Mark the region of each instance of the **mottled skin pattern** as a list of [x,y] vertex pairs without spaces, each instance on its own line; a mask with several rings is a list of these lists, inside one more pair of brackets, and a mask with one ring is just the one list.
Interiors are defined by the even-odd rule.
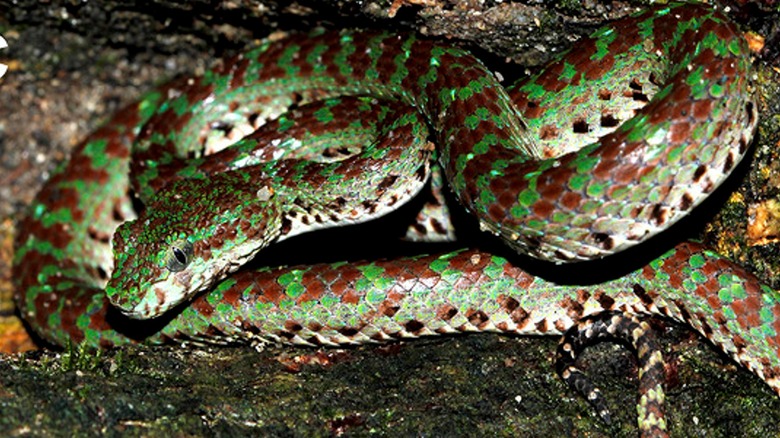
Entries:
[[[534,77],[505,90],[483,65],[466,52],[409,36],[361,32],[317,32],[270,42],[222,64],[212,72],[194,80],[160,105],[154,117],[146,124],[134,146],[132,172],[140,186],[160,176],[155,161],[159,154],[183,157],[207,150],[208,128],[238,118],[265,119],[271,107],[333,95],[368,94],[385,98],[397,98],[419,109],[433,128],[445,177],[461,203],[479,218],[481,226],[515,249],[539,258],[562,261],[602,257],[646,239],[678,220],[716,188],[745,154],[757,121],[749,85],[750,62],[746,46],[735,26],[707,6],[660,8],[615,24],[614,28],[600,31]],[[119,228],[117,268],[107,288],[113,303],[135,317],[160,315],[173,303],[195,295],[235,269],[209,269],[194,240],[213,220],[194,214],[183,221],[149,228],[145,217]],[[211,282],[182,282],[159,263],[171,249],[171,235],[184,236],[195,246],[193,271],[214,273]],[[143,214],[161,216],[196,198],[183,195],[180,203],[151,204]],[[574,152],[568,149],[610,129],[615,131]],[[215,184],[215,194],[199,188],[199,197],[218,198],[227,190]],[[526,130],[513,101],[527,114],[533,130]],[[208,252],[221,251],[228,259],[230,248],[219,248],[220,242],[210,242]],[[645,104],[634,116],[617,108],[636,106],[637,102]],[[266,239],[257,239],[255,251],[270,242]],[[647,93],[653,88],[659,89],[650,101]],[[355,194],[372,200],[372,193]]]
[[[385,214],[416,195],[427,180],[431,148],[427,147],[425,125],[410,107],[345,98],[327,100],[306,105],[262,127],[238,146],[210,156],[208,161],[196,169],[174,161],[166,166],[166,173],[172,172],[174,181],[157,192],[137,221],[120,226],[114,237],[116,273],[105,289],[109,299],[128,316],[139,318],[161,314],[192,296],[193,292],[210,289],[215,283],[237,269],[268,244],[316,229],[360,223]],[[338,159],[333,158],[335,143],[348,150],[356,142],[365,146]],[[277,144],[276,151],[250,152],[259,144]]]
[[[683,215],[719,184],[744,155],[757,121],[748,86],[749,55],[734,25],[707,6],[675,5],[670,9],[658,8],[598,32],[544,72],[505,92],[482,66],[466,53],[410,37],[362,33],[318,33],[268,43],[191,82],[175,82],[129,106],[75,149],[71,159],[46,184],[19,227],[14,268],[17,305],[34,331],[52,343],[83,342],[104,347],[139,340],[154,342],[186,337],[217,343],[245,339],[308,345],[345,345],[466,331],[490,331],[513,334],[564,334],[584,318],[602,313],[662,315],[689,325],[780,393],[780,296],[738,266],[694,244],[682,244],[636,272],[595,286],[563,286],[529,275],[503,258],[474,250],[408,259],[239,271],[177,311],[149,323],[127,319],[111,308],[104,287],[113,269],[109,240],[117,225],[135,216],[127,194],[130,145],[140,131],[133,169],[139,194],[158,176],[158,156],[183,156],[209,150],[205,126],[234,119],[256,121],[274,117],[297,99],[306,102],[333,95],[370,93],[411,103],[428,118],[435,131],[445,175],[465,208],[478,215],[484,227],[540,258],[567,260],[599,257],[647,237]],[[594,136],[634,115],[619,109],[628,101],[644,103],[651,88],[659,91],[635,116],[594,144],[556,158],[531,160],[569,151],[556,143],[580,132]],[[130,310],[144,297],[123,297],[126,265],[113,273],[112,298]],[[162,231],[175,237],[187,259],[195,257],[193,232]],[[117,236],[120,266],[137,251],[121,245],[140,236]],[[167,244],[172,256],[138,261],[168,268],[182,258]],[[561,100],[572,102],[570,127],[560,123]],[[170,298],[157,296],[142,316],[154,316]],[[269,84],[253,95],[247,84],[257,81]],[[248,100],[248,106],[203,104],[216,101],[221,103]],[[533,131],[526,131],[517,112],[524,112]],[[254,192],[262,202],[273,194],[260,189]],[[577,108],[597,109],[579,115]]]

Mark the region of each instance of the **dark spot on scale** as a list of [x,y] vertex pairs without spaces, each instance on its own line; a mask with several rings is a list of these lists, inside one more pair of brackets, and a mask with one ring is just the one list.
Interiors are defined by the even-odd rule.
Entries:
[[773,369],[765,358],[762,358],[761,362],[764,367],[764,374],[765,378],[767,381],[776,379],[780,374]]
[[321,346],[323,345],[321,339],[316,336],[312,336],[305,338],[305,342],[315,346]]
[[603,249],[610,250],[614,247],[614,242],[613,238],[609,235],[605,233],[593,233],[592,235],[593,241],[600,245]]
[[589,132],[589,127],[587,122],[583,119],[578,119],[573,122],[572,127],[573,132],[576,133],[580,134],[584,134]]
[[692,321],[692,317],[690,313],[688,311],[683,302],[679,300],[675,300],[673,301],[681,315],[684,321],[688,322]]
[[648,78],[648,80],[649,82],[658,86],[659,86],[663,85],[663,81],[659,80],[658,76],[654,73],[651,73]]
[[332,148],[326,148],[321,154],[322,157],[329,158],[333,158],[337,156],[336,151]]
[[520,306],[520,302],[513,298],[505,295],[498,296],[498,304],[502,306],[507,313],[511,313]]
[[705,185],[703,185],[702,190],[703,193],[708,193],[712,192],[713,189],[714,191],[715,186],[713,182],[713,181],[708,179]]
[[536,250],[540,248],[541,246],[541,240],[537,237],[532,237],[534,236],[530,237],[525,237],[524,240],[527,247],[531,250]]
[[329,220],[332,222],[339,222],[339,217],[335,214],[331,213],[330,215],[329,213]]
[[123,214],[120,206],[119,203],[115,203],[113,208],[112,211],[112,216],[113,220],[120,223],[126,221],[127,219]]
[[709,324],[704,320],[700,321],[702,331],[705,335],[707,338],[711,338],[713,331]]
[[426,166],[420,166],[415,172],[415,177],[416,179],[421,181],[425,179],[426,178],[428,173],[427,170]]
[[740,155],[744,154],[747,149],[747,144],[748,144],[747,140],[744,135],[739,137],[739,151]]
[[602,89],[598,91],[598,98],[601,100],[611,100],[612,96],[612,94],[609,90],[605,89]]
[[88,236],[93,240],[104,244],[108,244],[110,242],[111,236],[105,233],[102,233],[96,229],[92,227],[88,227]]
[[305,225],[310,225],[311,223],[310,219],[308,215],[303,215],[299,221]]
[[323,223],[323,220],[319,213],[314,215],[315,222],[320,223],[320,224]]
[[546,319],[542,319],[542,320],[536,323],[536,328],[539,333],[546,333],[548,330],[548,324]]
[[723,170],[724,174],[730,172],[734,165],[734,158],[733,153],[729,152],[724,163]]
[[353,337],[359,333],[359,329],[352,327],[342,327],[337,330],[339,333],[347,337]]
[[747,113],[747,118],[748,116],[747,123],[748,125],[752,125],[755,121],[755,114],[754,105],[752,101],[748,101],[746,104],[745,109]]
[[98,278],[100,278],[102,280],[106,280],[108,279],[108,275],[106,271],[100,266],[97,267],[97,272]]
[[428,228],[423,225],[419,223],[414,223],[410,225],[413,228],[415,232],[422,236],[426,236],[428,232]]
[[416,320],[411,320],[404,324],[404,327],[407,332],[415,334],[422,330],[424,328],[424,324]]
[[527,108],[532,109],[534,109],[538,107],[539,106],[538,102],[534,101],[528,101],[527,104]]
[[446,227],[440,222],[436,219],[432,218],[430,221],[431,226],[438,235],[446,235],[447,233]]
[[300,324],[294,321],[286,321],[284,327],[285,325],[285,330],[289,331],[290,332],[298,332],[302,330],[303,328]]
[[643,89],[643,87],[641,83],[640,83],[638,79],[634,78],[629,84],[629,88],[636,91],[640,91],[640,93]]
[[286,217],[282,219],[282,222],[280,231],[282,235],[290,234],[288,233],[290,232],[292,227],[292,222]]
[[528,129],[528,126],[524,119],[520,118],[519,120],[518,118],[518,125],[519,125],[521,129],[526,130]]
[[343,208],[347,203],[346,199],[340,196],[334,200],[334,202],[339,208]]
[[242,331],[254,335],[260,335],[261,331],[258,327],[249,323],[245,321],[241,326]]
[[646,306],[650,306],[653,302],[653,298],[648,294],[645,288],[638,284],[634,284],[632,287],[633,292]]
[[284,338],[290,340],[295,338],[295,334],[287,332],[288,331],[279,331],[278,334],[279,337]]
[[[203,152],[203,148],[199,149],[193,149],[189,151],[185,154],[185,159],[187,160],[191,160],[199,157]],[[201,138],[200,144],[202,147],[205,143],[205,138]]]
[[383,191],[390,187],[397,181],[398,177],[397,175],[388,175],[381,181],[379,183],[376,190]]
[[510,316],[511,316],[512,320],[517,326],[521,328],[525,326],[530,318],[530,314],[522,307],[519,307],[513,311]]
[[302,199],[297,197],[293,200],[293,204],[297,206],[307,213],[311,213],[311,205],[305,203],[301,200]]
[[737,354],[743,353],[748,344],[742,337],[738,335],[734,335],[732,339],[734,345],[737,349]]
[[315,322],[311,322],[308,326],[309,331],[317,333],[315,332],[317,332],[321,331],[323,327],[320,323]]
[[490,320],[489,316],[485,312],[481,311],[476,311],[468,315],[468,319],[471,324],[477,327],[480,327]]
[[[567,309],[567,315],[574,320],[579,320],[584,312],[584,308],[581,303],[568,297],[562,300],[560,304],[562,308]],[[566,331],[566,329],[562,327],[561,331]],[[560,321],[559,319],[556,323]]]
[[349,148],[345,147],[342,147],[337,150],[337,152],[342,156],[347,157],[352,155],[353,154],[351,150]]
[[645,103],[649,102],[649,98],[647,94],[639,92],[633,92],[631,97],[634,101],[641,102],[645,102]]
[[223,132],[228,137],[234,128],[234,126],[232,123],[228,123],[223,121],[219,121],[211,124],[210,127],[212,130],[217,131]]
[[292,102],[290,106],[288,107],[288,111],[298,108],[301,103],[304,99],[304,97],[301,93],[297,92],[293,92],[291,96],[292,98]]
[[559,131],[555,126],[551,125],[546,125],[541,127],[539,131],[539,138],[543,140],[549,140],[554,139],[559,136]]
[[602,293],[594,297],[604,310],[612,310],[613,307],[615,303],[615,300],[611,297],[607,295]]
[[701,179],[706,173],[707,170],[705,165],[700,165],[695,171],[693,177],[694,182],[698,183]]
[[458,314],[458,309],[453,306],[447,304],[441,306],[436,313],[438,318],[444,321],[449,321]]
[[376,205],[375,203],[371,201],[366,200],[362,202],[361,203],[361,207],[362,206],[364,210],[370,214],[374,213],[376,210]]
[[667,222],[668,210],[664,208],[663,204],[655,204],[651,214],[651,218],[655,221],[657,225],[662,225]]
[[257,113],[253,113],[249,115],[247,119],[249,124],[253,127],[257,126],[258,118],[259,120],[259,114]]
[[602,114],[600,121],[601,128],[602,127],[607,128],[614,127],[618,126],[620,124],[620,120],[617,118],[612,114]]
[[397,330],[399,331],[391,332],[385,332],[385,334],[388,338],[393,339],[397,339],[399,340],[404,339],[403,332],[404,334],[403,330]]
[[386,307],[383,307],[382,313],[383,315],[391,318],[396,314],[400,307],[398,306],[390,306]]
[[679,210],[683,211],[687,211],[692,207],[694,200],[692,196],[688,193],[686,193],[688,192],[684,193],[680,202]]
[[715,130],[712,134],[713,138],[720,138],[722,135],[728,124],[724,123],[718,123]]

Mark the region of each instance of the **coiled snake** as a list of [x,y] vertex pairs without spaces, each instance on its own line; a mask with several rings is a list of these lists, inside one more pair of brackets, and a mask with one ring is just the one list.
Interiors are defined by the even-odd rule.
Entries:
[[[139,339],[151,342],[183,337],[207,340],[249,338],[310,345],[343,345],[467,331],[531,334],[569,334],[562,348],[563,356],[594,323],[632,335],[643,324],[633,315],[660,315],[686,323],[780,392],[780,296],[743,269],[694,243],[683,243],[636,272],[595,286],[565,286],[527,274],[504,257],[475,250],[384,261],[235,271],[267,244],[314,229],[363,221],[389,212],[420,190],[429,174],[425,124],[431,127],[443,173],[461,204],[479,218],[480,226],[519,251],[558,262],[599,258],[638,243],[676,222],[720,184],[746,152],[757,122],[749,83],[750,61],[746,45],[733,23],[708,5],[670,4],[624,19],[584,40],[537,75],[504,89],[479,61],[466,52],[412,36],[354,31],[312,33],[266,42],[197,78],[174,81],[142,97],[82,142],[42,189],[19,228],[14,265],[17,305],[32,328],[50,343],[83,342],[104,347]],[[181,161],[213,147],[208,137],[216,125],[239,132],[272,119],[239,145],[194,161]],[[640,423],[645,433],[662,433],[665,425],[652,389],[640,401]],[[113,305],[132,318],[153,318],[186,301],[150,329],[117,313]],[[129,194],[130,177],[146,207],[136,221]],[[639,352],[649,371],[659,363]]]

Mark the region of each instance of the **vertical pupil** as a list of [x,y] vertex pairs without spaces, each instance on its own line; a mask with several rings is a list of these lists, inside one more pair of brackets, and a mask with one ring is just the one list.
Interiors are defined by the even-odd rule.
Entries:
[[177,260],[178,262],[182,264],[186,264],[187,260],[187,258],[183,251],[179,248],[177,247],[173,247],[172,251],[174,256]]

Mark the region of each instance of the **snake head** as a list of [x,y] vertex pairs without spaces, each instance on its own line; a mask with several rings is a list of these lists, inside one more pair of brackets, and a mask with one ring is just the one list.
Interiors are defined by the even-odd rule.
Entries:
[[273,192],[266,183],[250,183],[250,173],[236,171],[212,176],[209,180],[181,180],[173,182],[160,191],[136,220],[124,223],[115,232],[113,241],[114,269],[106,288],[108,299],[123,313],[132,318],[145,319],[159,316],[178,304],[209,288],[217,282],[236,270],[279,235],[282,223]]

